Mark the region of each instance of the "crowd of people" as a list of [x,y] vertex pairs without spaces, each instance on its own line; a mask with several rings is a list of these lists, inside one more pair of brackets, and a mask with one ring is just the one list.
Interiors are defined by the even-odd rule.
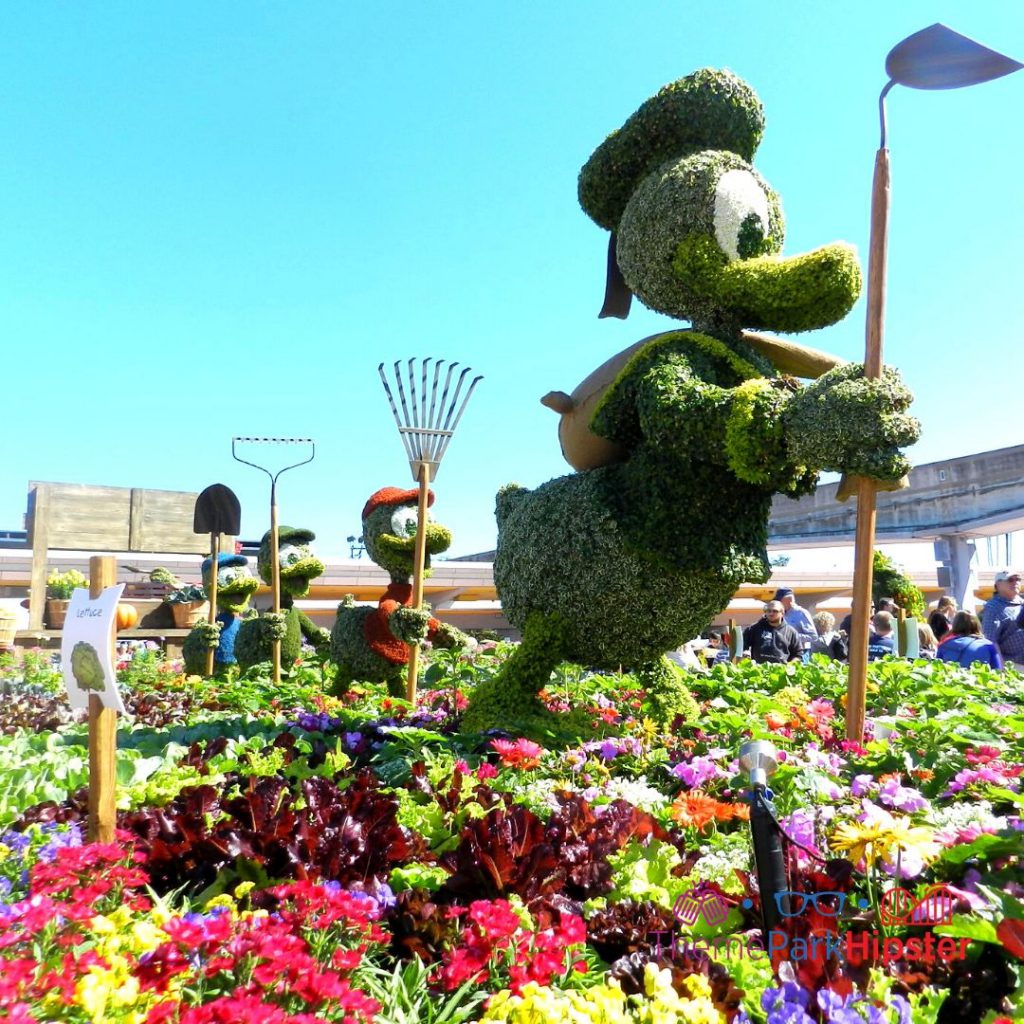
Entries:
[[[959,609],[954,598],[943,595],[925,621],[918,623],[918,656],[956,663],[965,667],[977,662],[1001,670],[1007,663],[1024,672],[1024,603],[1020,594],[1021,573],[1008,569],[996,572],[993,595],[985,605],[981,619],[970,611]],[[780,588],[764,606],[762,618],[743,631],[743,655],[757,662],[778,663],[808,659],[812,653],[843,661],[848,659],[852,615],[847,615],[837,629],[834,615],[824,609],[813,614],[799,605],[791,588]],[[892,598],[881,598],[870,609],[868,649],[869,661],[898,654],[897,634],[899,610]],[[731,659],[728,636],[718,629],[708,632],[703,653],[708,664]]]

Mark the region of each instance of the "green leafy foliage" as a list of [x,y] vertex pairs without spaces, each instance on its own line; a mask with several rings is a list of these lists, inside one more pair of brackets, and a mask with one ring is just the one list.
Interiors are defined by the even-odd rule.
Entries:
[[727,71],[705,68],[663,87],[600,145],[584,166],[579,176],[579,198],[581,206],[598,225],[613,231],[640,180],[668,160],[706,149],[730,150],[751,161],[764,129],[763,108],[757,96],[745,82]]
[[917,440],[921,424],[906,411],[913,397],[894,368],[885,367],[879,379],[867,379],[860,364],[848,364],[831,370],[801,390],[791,402],[785,415],[793,456],[804,464],[826,470],[863,475],[887,481],[897,480],[909,470],[909,462],[899,448]]
[[878,550],[873,553],[872,599],[876,602],[883,597],[890,597],[909,615],[923,621],[926,611],[926,602],[920,589],[901,571],[893,560]]

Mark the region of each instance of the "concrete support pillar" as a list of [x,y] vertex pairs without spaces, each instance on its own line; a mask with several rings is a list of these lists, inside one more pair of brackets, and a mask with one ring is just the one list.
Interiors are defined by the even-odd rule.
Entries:
[[959,608],[973,612],[977,610],[978,605],[984,603],[984,596],[980,602],[974,596],[978,585],[975,565],[976,544],[974,539],[956,535],[946,535],[935,541],[935,556],[942,564],[938,573],[940,585],[949,590],[956,600]]

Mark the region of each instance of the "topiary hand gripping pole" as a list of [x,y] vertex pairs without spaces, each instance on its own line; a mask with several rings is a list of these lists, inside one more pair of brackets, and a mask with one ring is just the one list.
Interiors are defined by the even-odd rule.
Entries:
[[[315,458],[315,441],[307,438],[259,438],[237,437],[232,439],[232,455],[235,460],[258,469],[267,474],[271,481],[271,506],[270,511],[271,529],[272,585],[273,613],[279,614],[281,610],[281,596],[277,502],[276,497],[276,486],[278,478],[286,471],[307,464]],[[281,468],[275,473],[265,467],[240,457],[235,450],[236,443],[257,444],[289,444],[310,445],[311,449],[308,458]],[[273,653],[273,682],[281,682],[281,638],[274,637],[272,649]],[[216,564],[211,570],[216,573]]]
[[[402,411],[400,415],[383,363],[379,364],[378,371],[408,457],[413,476],[419,487],[417,529],[415,546],[412,607],[419,609],[422,605],[429,487],[471,396],[482,375],[476,376],[470,383],[459,405],[459,398],[470,369],[466,366],[458,376],[454,392],[449,400],[452,378],[458,363],[450,363],[439,402],[437,393],[444,361],[427,357],[421,364],[420,391],[417,399],[415,357],[407,361],[408,399],[404,388],[400,361],[394,362],[394,377]],[[419,642],[410,643],[406,696],[411,703],[415,703],[418,669]],[[429,365],[433,360],[434,366],[428,403]]]

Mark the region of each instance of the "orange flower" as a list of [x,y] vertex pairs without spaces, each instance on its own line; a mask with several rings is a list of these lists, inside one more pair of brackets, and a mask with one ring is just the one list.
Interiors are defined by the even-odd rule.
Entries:
[[723,822],[735,819],[742,820],[749,820],[749,807],[744,804],[734,804],[719,801],[700,790],[693,790],[682,794],[673,803],[669,811],[671,818],[684,827],[694,827],[700,830],[713,820]]

